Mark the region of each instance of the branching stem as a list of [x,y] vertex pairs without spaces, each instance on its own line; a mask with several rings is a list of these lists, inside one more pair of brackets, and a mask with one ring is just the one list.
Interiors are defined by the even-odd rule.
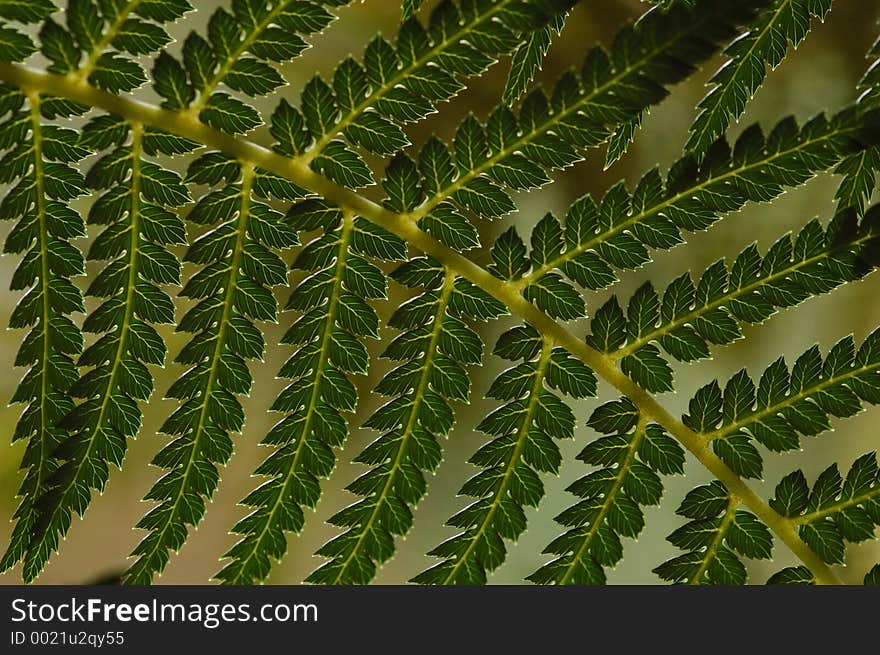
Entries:
[[127,119],[158,127],[218,149],[235,158],[269,170],[306,188],[384,228],[489,293],[544,335],[582,361],[634,403],[643,415],[662,426],[676,438],[747,507],[773,531],[811,571],[816,582],[822,584],[839,584],[832,570],[799,538],[792,521],[774,511],[736,474],[714,454],[703,436],[689,429],[659,404],[657,400],[622,373],[613,359],[597,351],[527,301],[516,284],[496,278],[482,267],[442,244],[422,230],[407,216],[394,213],[359,194],[337,185],[314,172],[302,162],[276,153],[245,138],[232,136],[211,128],[186,113],[163,109],[140,101],[103,92],[84,82],[10,63],[0,63],[0,80],[37,91],[64,97],[117,114]]

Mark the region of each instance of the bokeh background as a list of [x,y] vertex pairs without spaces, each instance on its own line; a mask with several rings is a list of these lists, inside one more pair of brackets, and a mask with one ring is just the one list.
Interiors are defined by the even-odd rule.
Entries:
[[[139,438],[130,443],[123,472],[114,471],[103,494],[95,498],[84,520],[75,519],[59,555],[53,557],[38,584],[81,584],[116,575],[126,567],[126,557],[144,533],[131,527],[150,508],[141,499],[161,472],[148,464],[167,438],[156,431],[176,403],[161,396],[183,369],[172,361],[185,339],[165,328],[170,355],[165,369],[154,368],[157,392],[144,409],[144,424]],[[733,137],[755,121],[768,128],[789,114],[803,121],[822,111],[833,112],[855,99],[855,84],[866,68],[865,54],[877,34],[880,4],[877,0],[837,2],[830,16],[768,78],[741,121],[729,130]],[[874,276],[775,316],[763,326],[746,329],[746,340],[714,351],[714,360],[676,368],[677,391],[659,398],[674,413],[681,413],[695,390],[715,377],[724,380],[744,366],[755,376],[780,353],[791,360],[816,342],[825,350],[849,332],[861,339],[880,324],[880,277]],[[652,109],[627,156],[603,172],[604,152],[592,151],[587,161],[556,176],[558,183],[518,196],[519,212],[482,231],[485,244],[513,223],[524,236],[548,210],[563,216],[570,201],[585,193],[599,194],[623,177],[632,185],[645,171],[658,164],[664,172],[679,155],[709,77],[724,61],[719,55]],[[269,451],[257,443],[279,417],[266,411],[283,384],[274,375],[290,351],[275,345],[293,316],[286,313],[278,325],[266,325],[267,362],[252,367],[256,384],[244,403],[248,422],[203,521],[157,583],[205,584],[220,567],[220,557],[235,541],[226,530],[246,512],[236,502],[260,482],[250,474]],[[651,266],[625,275],[613,292],[625,297],[648,278],[659,288],[687,269],[698,273],[719,257],[734,255],[755,240],[763,250],[783,234],[818,216],[825,222],[832,216],[836,176],[826,173],[769,205],[749,206],[672,251],[657,253]],[[486,439],[473,428],[495,406],[481,397],[504,363],[488,354],[482,367],[473,367],[472,404],[457,407],[458,425],[444,444],[445,461],[429,482],[429,492],[416,511],[413,531],[398,543],[398,555],[381,569],[376,582],[401,584],[433,562],[424,553],[454,532],[442,523],[468,501],[455,493],[475,469],[465,461]],[[312,553],[337,531],[325,519],[355,499],[343,488],[364,469],[349,462],[376,434],[356,428],[381,401],[370,391],[391,363],[377,359],[369,376],[356,380],[362,398],[352,434],[315,512],[309,515],[303,535],[289,537],[289,556],[273,569],[269,583],[298,583],[323,561]],[[290,84],[278,93],[296,102],[305,83],[316,72],[330,77],[334,64],[350,53],[359,58],[366,43],[378,31],[393,37],[399,18],[399,0],[368,0],[340,10],[340,19],[314,40],[315,46],[283,71]],[[580,425],[575,441],[563,444],[566,461],[558,477],[545,476],[547,495],[539,511],[528,510],[529,528],[517,544],[510,544],[507,562],[489,578],[491,583],[518,583],[547,559],[539,551],[560,531],[552,518],[573,500],[563,489],[587,471],[572,457],[597,435],[582,425],[599,401],[590,400],[573,404]],[[834,432],[805,440],[802,451],[766,457],[765,480],[751,483],[767,499],[783,474],[800,467],[811,480],[833,460],[846,471],[853,459],[880,446],[880,409],[869,409],[856,417],[836,424]],[[661,582],[650,570],[678,552],[664,538],[682,522],[672,513],[688,489],[709,479],[702,467],[689,456],[686,475],[666,479],[663,507],[646,509],[647,527],[637,541],[624,539],[625,559],[608,575],[611,583],[652,584]],[[569,66],[578,66],[588,46],[609,40],[617,28],[646,9],[639,0],[594,0],[579,4],[547,57],[540,81],[549,85]],[[439,112],[408,132],[416,148],[432,133],[450,138],[458,122],[469,110],[484,118],[501,96],[508,63],[505,59]],[[5,549],[11,530],[23,445],[9,443],[21,406],[0,407],[0,544]],[[24,332],[6,329],[0,339],[0,399],[10,399],[23,370],[13,370],[13,359]],[[880,555],[877,541],[849,547],[849,568],[839,571],[843,580],[856,584]],[[762,582],[779,568],[796,563],[783,545],[776,544],[773,561],[749,562],[753,582]],[[202,30],[206,16],[216,3],[199,1],[199,14],[190,14],[171,28],[178,39],[194,28]],[[4,289],[0,293],[0,323],[5,324],[19,296]],[[377,307],[384,319],[407,295],[393,285],[390,301]],[[491,348],[497,335],[513,322],[498,321],[482,330]],[[0,279],[8,280],[17,264],[16,257],[0,257]],[[2,585],[21,582],[19,567],[0,576]],[[595,310],[610,293],[589,293],[588,306]],[[608,385],[599,387],[603,401],[616,397]],[[186,158],[164,163],[183,172]],[[255,139],[269,143],[265,129],[256,131]],[[584,322],[569,326],[580,335],[587,330]],[[85,209],[91,198],[80,198],[74,204]],[[392,338],[394,331],[383,327],[382,340]],[[144,88],[137,95],[150,100],[153,92]],[[1,225],[0,237],[5,237],[12,225]],[[270,109],[277,96],[259,108]],[[100,269],[89,264],[90,275]]]

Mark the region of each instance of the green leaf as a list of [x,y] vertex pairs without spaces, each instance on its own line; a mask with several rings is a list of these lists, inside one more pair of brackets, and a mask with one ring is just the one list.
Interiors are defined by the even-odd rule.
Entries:
[[701,112],[694,123],[686,149],[694,152],[701,157],[708,151],[713,141],[723,134],[731,120],[739,118],[748,102],[763,82],[767,67],[776,68],[785,57],[790,42],[793,47],[798,46],[808,33],[812,16],[823,20],[831,8],[832,0],[776,0],[769,7],[761,12],[749,26],[749,31],[730,45],[725,52],[729,59],[709,82],[714,87],[700,103]]

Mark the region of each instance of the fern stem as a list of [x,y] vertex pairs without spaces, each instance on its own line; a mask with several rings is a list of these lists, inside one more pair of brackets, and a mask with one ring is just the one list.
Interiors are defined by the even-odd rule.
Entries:
[[346,128],[356,122],[363,113],[420,67],[431,61],[449,47],[460,40],[478,26],[490,20],[514,0],[501,0],[476,20],[461,23],[456,31],[450,33],[444,40],[422,53],[407,65],[397,70],[396,74],[375,90],[370,93],[344,117],[335,125],[333,131],[324,135],[302,154],[297,158],[309,165],[334,138]]
[[442,244],[420,229],[410,217],[393,213],[361,195],[337,185],[314,172],[301,162],[275,153],[246,139],[225,134],[209,127],[185,113],[162,109],[139,101],[106,93],[84,83],[10,63],[0,63],[0,80],[65,97],[135,120],[162,128],[220,150],[238,159],[267,169],[315,192],[393,233],[492,295],[546,336],[578,358],[635,403],[646,416],[668,430],[712,473],[774,532],[811,569],[818,583],[835,584],[838,580],[831,570],[799,537],[790,522],[770,508],[749,486],[713,453],[703,437],[688,428],[665,409],[651,396],[621,372],[612,359],[595,350],[523,298],[517,285],[495,277],[482,267]]
[[621,488],[624,480],[635,458],[640,444],[645,435],[647,420],[644,414],[640,414],[638,423],[635,429],[634,436],[629,444],[626,456],[619,466],[615,479],[603,502],[602,506],[593,521],[593,525],[587,533],[578,549],[574,552],[564,574],[559,581],[560,586],[568,584],[577,569],[577,565],[587,553],[592,540],[602,525],[606,515],[613,505],[618,492]]
[[822,518],[836,514],[846,509],[874,499],[880,497],[880,485],[863,494],[834,504],[817,511],[789,518],[789,521],[796,526],[813,522]]
[[729,498],[728,505],[724,516],[712,541],[707,547],[699,567],[696,572],[688,581],[688,585],[698,585],[702,584],[702,579],[711,565],[719,548],[723,544],[727,531],[735,519],[736,510],[741,501],[735,496],[731,495]]
[[285,500],[288,496],[288,488],[295,477],[298,465],[303,455],[307,450],[308,436],[321,392],[321,382],[326,365],[329,361],[329,353],[332,336],[339,305],[340,291],[345,270],[349,244],[354,227],[354,215],[347,211],[343,216],[343,223],[338,245],[339,249],[334,274],[334,284],[324,325],[320,348],[317,357],[317,365],[308,407],[306,411],[300,439],[281,488],[267,515],[263,528],[253,541],[253,546],[244,558],[237,558],[239,563],[239,573],[235,578],[224,580],[224,584],[236,585],[250,579],[246,574],[250,560],[263,550],[262,541],[268,535],[273,524],[276,513],[282,508]]
[[41,101],[38,91],[27,90],[26,94],[28,99],[32,129],[36,207],[39,229],[41,270],[40,278],[42,305],[42,315],[43,345],[41,360],[42,372],[41,378],[40,409],[41,421],[40,436],[40,461],[38,465],[34,493],[39,495],[42,491],[45,481],[44,477],[47,471],[47,463],[51,455],[45,423],[47,412],[46,404],[49,398],[49,377],[47,369],[50,355],[50,326],[51,300],[49,292],[49,278],[48,233],[43,163],[41,119],[40,111]]
[[410,413],[390,468],[387,474],[385,484],[375,497],[376,501],[368,519],[360,528],[360,533],[355,544],[339,569],[335,578],[334,584],[341,584],[348,566],[354,561],[365,539],[382,510],[386,499],[393,487],[398,473],[406,455],[407,445],[417,425],[421,405],[430,379],[434,357],[442,330],[443,318],[454,288],[455,274],[447,270],[440,295],[430,337],[425,349],[425,358],[418,384],[414,392],[414,401],[410,409]]
[[535,380],[529,395],[529,401],[520,427],[517,436],[517,440],[500,484],[495,493],[489,508],[476,531],[470,538],[470,542],[467,548],[459,557],[441,584],[454,584],[458,571],[471,555],[485,532],[492,524],[493,517],[504,499],[511,481],[516,465],[519,461],[527,440],[533,417],[539,404],[540,392],[543,388],[545,375],[554,345],[551,339],[545,337],[535,373]]

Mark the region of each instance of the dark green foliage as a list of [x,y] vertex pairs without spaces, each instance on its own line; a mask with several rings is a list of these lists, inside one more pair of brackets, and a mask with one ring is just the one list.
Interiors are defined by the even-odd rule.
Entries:
[[[187,525],[197,525],[205,511],[205,499],[211,497],[219,481],[217,466],[225,464],[234,451],[230,433],[242,431],[245,415],[235,395],[249,393],[252,381],[246,360],[262,359],[266,343],[253,321],[276,321],[278,309],[270,287],[286,283],[286,269],[281,259],[271,250],[294,246],[298,243],[296,232],[286,218],[255,198],[269,199],[262,185],[262,173],[248,165],[235,166],[226,176],[227,185],[200,198],[188,216],[189,221],[212,228],[190,245],[184,260],[203,267],[187,281],[180,295],[198,301],[182,318],[177,329],[195,335],[174,360],[190,367],[165,394],[182,402],[159,430],[173,438],[153,459],[155,465],[168,470],[147,495],[146,500],[159,502],[137,525],[149,533],[134,550],[135,561],[124,576],[128,584],[145,584],[164,569],[171,551],[179,550],[187,538]],[[200,181],[208,154],[191,166],[188,179]],[[298,189],[292,188],[287,199],[295,199]]]
[[[694,70],[685,61],[696,63],[714,54],[717,44],[735,33],[735,25],[751,16],[752,3],[738,3],[736,9],[718,12],[714,2],[705,2],[698,9],[651,13],[636,25],[625,28],[617,36],[610,51],[598,46],[589,52],[578,75],[570,71],[559,79],[549,97],[540,87],[524,98],[516,115],[504,102],[491,112],[484,126],[471,115],[460,124],[454,140],[454,153],[438,139],[430,139],[420,150],[417,167],[421,178],[419,197],[426,197],[412,215],[429,223],[422,228],[450,247],[460,249],[457,239],[448,240],[449,229],[437,229],[432,223],[466,222],[449,216],[469,212],[485,219],[496,219],[516,209],[507,190],[535,189],[551,181],[547,173],[569,166],[583,159],[583,150],[605,143],[619,126],[635,120],[645,108],[661,101],[667,93],[666,88],[687,76]],[[554,296],[555,289],[540,292]]]
[[115,149],[97,161],[86,176],[86,184],[103,192],[92,208],[87,222],[107,226],[92,244],[87,259],[111,261],[91,283],[86,294],[103,300],[84,322],[83,330],[104,335],[82,352],[78,365],[90,368],[70,389],[72,397],[83,399],[59,424],[69,433],[64,444],[53,453],[58,468],[48,482],[48,490],[40,497],[41,515],[25,559],[25,567],[39,572],[70,526],[72,511],[82,515],[89,505],[92,489],[102,491],[109,476],[108,462],[121,467],[128,439],[136,436],[142,423],[138,401],[148,401],[153,391],[153,381],[146,365],[164,365],[166,345],[150,323],[174,323],[173,303],[159,285],[179,284],[180,264],[164,247],[187,242],[183,222],[171,209],[188,201],[190,196],[177,175],[142,159],[145,151],[164,151],[164,135],[103,116],[84,127],[82,141],[84,148],[104,148],[112,138]]
[[878,471],[877,454],[872,452],[856,458],[844,480],[835,463],[821,473],[810,490],[803,472],[796,471],[782,479],[776,488],[774,499],[770,501],[771,506],[782,515],[793,519],[803,540],[823,561],[834,564],[845,563],[845,542],[856,543],[875,538],[876,526],[880,525],[880,475]]
[[790,42],[795,48],[804,39],[809,31],[812,16],[823,20],[831,8],[832,0],[775,0],[749,24],[747,34],[732,43],[724,52],[729,58],[710,82],[713,88],[700,104],[701,112],[692,127],[690,139],[685,147],[700,158],[707,153],[711,145],[726,129],[731,121],[740,117],[748,102],[763,82],[767,67],[774,68],[781,63],[785,56]]
[[429,553],[444,560],[417,576],[413,581],[425,584],[485,584],[487,574],[500,566],[506,557],[505,539],[515,541],[526,529],[524,506],[537,507],[545,493],[539,473],[558,473],[562,457],[554,440],[574,438],[575,420],[573,412],[554,390],[575,398],[596,396],[596,378],[591,370],[564,350],[543,342],[538,333],[528,326],[520,326],[500,335],[494,353],[510,361],[523,360],[497,377],[486,395],[506,403],[483,419],[477,429],[494,438],[478,450],[469,461],[483,470],[466,482],[459,493],[477,499],[447,521],[447,525],[460,529],[460,533],[435,548]]
[[773,545],[772,536],[768,528],[749,512],[739,508],[739,501],[728,493],[723,484],[715,481],[709,484],[697,487],[688,493],[676,513],[691,520],[673,532],[667,539],[686,553],[665,562],[653,571],[663,579],[675,583],[698,584],[741,585],[746,583],[747,571],[740,557],[755,559],[770,559]]
[[801,436],[815,436],[830,428],[830,417],[844,418],[860,413],[863,403],[880,404],[880,329],[867,337],[858,349],[851,335],[838,342],[823,360],[817,345],[799,357],[790,370],[783,358],[779,358],[764,371],[757,386],[745,370],[741,371],[726,384],[723,391],[716,381],[701,388],[690,402],[689,413],[682,419],[686,425],[710,441],[715,452],[733,471],[744,477],[761,478],[763,468],[762,457],[752,440],[775,452],[799,449]]
[[880,264],[880,208],[873,208],[859,224],[852,210],[838,214],[825,231],[816,220],[806,224],[799,234],[782,236],[763,257],[755,245],[749,246],[728,266],[723,259],[710,266],[696,283],[689,272],[677,277],[660,296],[649,281],[640,287],[630,300],[625,314],[615,297],[598,309],[593,321],[593,331],[587,340],[595,347],[620,359],[623,370],[636,382],[651,392],[672,390],[672,369],[659,353],[656,344],[677,360],[688,362],[710,357],[710,344],[724,345],[742,338],[741,324],[758,324],[768,319],[780,309],[796,305],[816,295],[829,292],[843,284],[860,279]]
[[627,398],[601,405],[593,413],[587,425],[605,435],[587,445],[578,456],[579,461],[598,468],[568,486],[568,490],[578,498],[578,502],[561,513],[555,520],[567,530],[551,542],[543,551],[556,557],[530,576],[530,580],[539,584],[567,584],[588,585],[605,584],[605,568],[615,566],[623,556],[621,537],[637,538],[646,524],[641,506],[659,505],[664,489],[659,475],[679,474],[684,472],[684,450],[660,426],[641,419],[638,410]]
[[[453,533],[430,553],[438,561],[412,579],[424,584],[483,584],[502,565],[545,496],[546,475],[565,471],[561,443],[591,428],[600,433],[577,457],[591,468],[567,488],[576,500],[557,517],[561,530],[528,580],[542,584],[602,584],[663,494],[662,475],[685,473],[685,450],[716,479],[689,492],[677,512],[688,520],[668,537],[683,552],[654,570],[673,583],[743,584],[749,560],[769,559],[776,539],[801,560],[769,577],[769,584],[833,584],[848,545],[875,538],[880,513],[877,455],[858,457],[844,477],[833,463],[810,485],[800,470],[783,477],[768,504],[746,482],[763,475],[765,451],[791,451],[880,398],[880,332],[842,339],[823,356],[815,345],[789,366],[780,357],[754,381],[744,369],[723,385],[709,378],[678,421],[651,394],[676,391],[672,363],[708,359],[712,346],[732,343],[786,308],[867,277],[878,264],[880,207],[869,207],[880,168],[880,46],[874,46],[852,102],[832,115],[746,128],[733,142],[725,134],[766,77],[829,11],[832,0],[658,0],[604,46],[584,46],[584,59],[545,89],[534,81],[577,0],[401,0],[401,23],[393,37],[376,36],[327,76],[306,79],[293,103],[283,73],[349,5],[349,0],[229,0],[207,9],[182,0],[0,0],[0,218],[14,220],[4,250],[21,258],[9,284],[23,295],[8,324],[27,329],[14,363],[27,369],[11,401],[26,405],[11,438],[23,441],[21,500],[0,571],[21,564],[24,581],[32,582],[124,458],[128,442],[141,432],[141,405],[154,397],[152,366],[166,366],[165,323],[190,336],[174,358],[177,380],[161,393],[178,402],[159,430],[165,437],[151,463],[162,471],[146,498],[152,507],[136,525],[146,533],[122,582],[150,584],[201,521],[246,421],[242,402],[277,345],[266,341],[265,322],[282,322],[283,389],[267,407],[279,418],[261,441],[265,451],[216,580],[226,584],[264,583],[319,500],[355,424],[378,433],[353,460],[363,469],[347,487],[354,500],[329,519],[337,533],[317,551],[324,560],[307,582],[368,584],[408,535],[460,409],[474,391],[496,403],[474,432],[487,435],[469,462],[478,469],[460,490],[466,505],[446,522]],[[630,191],[622,180],[573,202],[563,220],[547,212],[526,236],[512,222],[495,231],[483,223],[516,212],[518,199],[603,146],[606,170],[625,154],[651,109],[722,50],[727,61],[711,80],[682,156],[664,176],[654,167]],[[807,218],[763,252],[755,245],[698,273],[685,272],[661,288],[652,277],[627,298],[618,292],[594,307],[594,294],[650,262],[652,249],[670,249],[752,202],[766,203],[830,170],[839,176],[834,216],[827,224]],[[413,129],[499,63],[510,68],[493,109],[470,112],[441,128],[449,140]],[[484,388],[472,389],[472,368],[495,363],[494,356],[511,363]],[[385,399],[364,423],[360,375]],[[583,426],[581,400],[610,392],[624,397],[598,403]],[[880,584],[880,567],[865,566],[864,583]],[[484,356],[484,337],[499,333],[491,359]],[[276,298],[290,280],[293,289],[280,313]]]
[[283,342],[297,348],[278,374],[291,382],[273,403],[272,409],[285,414],[261,442],[276,449],[255,472],[269,478],[241,502],[254,510],[232,529],[243,537],[225,556],[232,560],[217,576],[222,582],[236,584],[262,581],[270,573],[270,557],[280,561],[287,549],[285,532],[300,532],[304,522],[303,507],[314,507],[320,496],[320,479],[329,476],[336,464],[333,449],[343,447],[349,428],[341,413],[355,412],[358,395],[348,376],[368,372],[369,357],[361,339],[378,337],[379,319],[367,301],[386,297],[385,275],[365,258],[402,259],[407,251],[398,238],[320,202],[308,201],[294,205],[288,213],[288,224],[300,230],[322,229],[324,233],[303,247],[293,267],[310,272],[292,293],[286,307],[302,313],[285,334]]
[[318,554],[332,559],[309,576],[308,581],[329,584],[366,584],[374,577],[377,566],[394,554],[394,537],[406,535],[412,525],[412,509],[426,493],[425,472],[433,472],[443,458],[437,438],[446,436],[453,427],[454,417],[450,402],[469,402],[470,383],[464,366],[482,362],[482,342],[465,322],[492,319],[506,313],[505,307],[470,283],[446,271],[436,261],[417,257],[395,270],[391,277],[406,286],[425,289],[422,293],[399,307],[387,324],[403,332],[388,345],[383,356],[402,363],[386,374],[376,387],[378,393],[392,399],[380,407],[363,425],[382,434],[359,454],[354,461],[373,467],[352,482],[346,489],[364,498],[332,516],[329,522],[347,531],[320,547]]
[[[73,359],[84,347],[80,329],[68,316],[85,310],[81,292],[69,279],[84,274],[83,257],[69,240],[86,234],[82,219],[66,203],[85,192],[86,184],[74,166],[85,153],[74,131],[43,125],[42,100],[37,93],[24,94],[6,85],[0,88],[0,108],[4,113],[0,129],[0,145],[4,150],[0,182],[12,185],[0,205],[0,218],[17,221],[5,242],[4,253],[24,253],[10,281],[10,290],[25,292],[9,319],[9,327],[29,330],[15,358],[15,365],[28,368],[11,400],[26,405],[12,434],[13,441],[27,440],[21,467],[26,473],[17,494],[23,499],[14,515],[15,525],[8,548],[0,563],[0,570],[5,570],[25,558],[24,579],[33,580],[58,542],[54,530],[45,528],[43,497],[58,481],[53,478],[60,467],[56,452],[67,442],[67,431],[58,424],[75,407],[70,392],[79,375]],[[46,530],[51,536],[49,541],[31,540],[34,534]]]
[[[618,279],[613,269],[637,269],[650,261],[649,248],[668,249],[683,243],[683,231],[706,230],[725,214],[739,209],[749,201],[767,202],[779,196],[787,186],[797,186],[837,163],[848,153],[860,151],[877,140],[874,113],[865,117],[855,109],[848,109],[829,119],[819,115],[800,128],[791,117],[780,122],[766,138],[757,125],[746,130],[732,147],[720,139],[701,165],[688,155],[672,166],[665,183],[656,168],[643,177],[631,195],[622,182],[613,186],[599,203],[588,195],[576,201],[567,213],[564,229],[551,214],[542,220],[532,235],[533,254],[529,263],[523,256],[502,277],[518,281],[525,289],[525,296],[548,314],[560,318],[573,318],[583,315],[582,301],[576,289],[562,279],[561,273],[578,286],[589,289],[602,289]],[[647,375],[657,357],[648,353],[652,346],[633,356],[628,365],[653,392],[671,389],[671,379]],[[613,300],[596,314],[603,313],[603,322],[620,323],[618,302]],[[612,345],[600,336],[591,337],[591,346],[608,353],[624,344]],[[492,249],[509,248],[520,238],[511,232],[498,241]],[[651,362],[636,361],[649,356]],[[715,278],[724,273],[715,269]]]

